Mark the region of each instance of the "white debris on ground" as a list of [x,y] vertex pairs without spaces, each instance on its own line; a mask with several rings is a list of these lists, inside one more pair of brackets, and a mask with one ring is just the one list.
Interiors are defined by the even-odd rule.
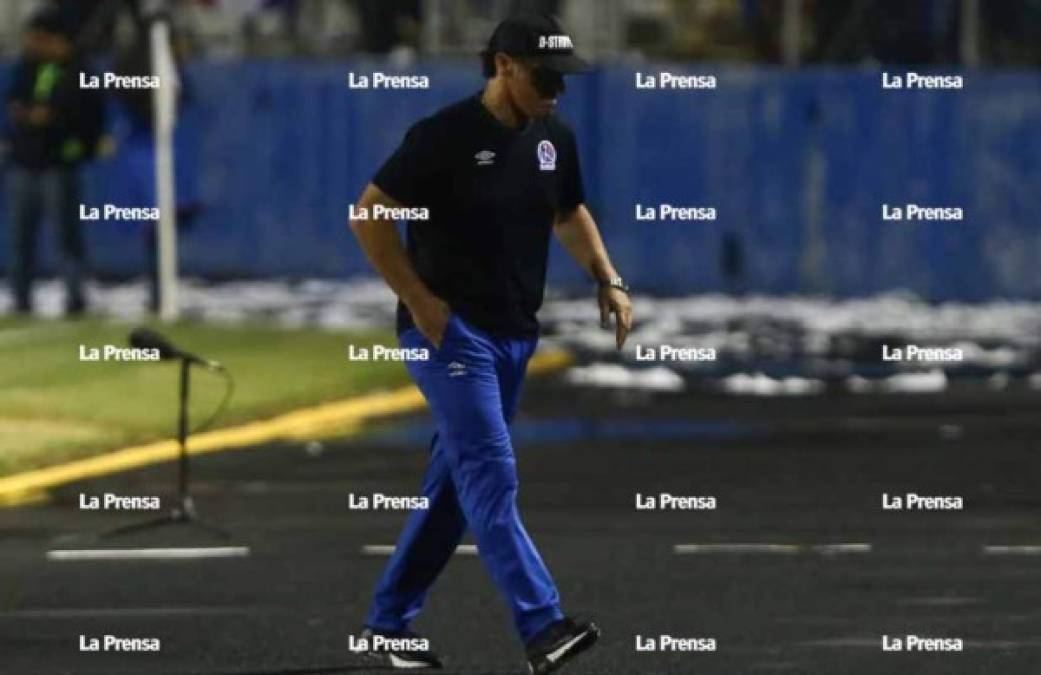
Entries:
[[[975,369],[993,371],[984,382],[992,391],[1008,389],[1012,379],[1005,370],[1032,368],[1041,360],[1041,303],[998,301],[981,304],[951,303],[932,305],[904,292],[859,299],[736,297],[709,295],[670,299],[638,298],[634,301],[636,321],[625,352],[615,351],[613,332],[600,330],[598,308],[589,300],[560,300],[548,303],[541,315],[548,342],[578,352],[588,360],[613,361],[632,367],[646,366],[636,358],[637,346],[669,345],[679,349],[714,349],[718,359],[669,362],[664,366],[715,389],[734,394],[766,396],[809,395],[829,390],[828,383],[820,379],[790,376],[785,369],[805,370],[794,375],[833,375],[837,389],[858,393],[919,393],[944,391],[950,384],[950,369]],[[961,360],[946,362],[906,360],[894,363],[881,362],[881,344],[897,347],[912,345],[961,352]],[[762,371],[765,363],[780,365],[779,372]],[[1025,381],[1034,388],[1041,388],[1037,375]]]
[[871,379],[855,376],[848,378],[846,382],[848,389],[855,393],[928,393],[944,391],[948,385],[948,378],[942,370],[934,369],[928,371],[920,372],[898,373],[887,377],[876,379]]
[[[395,296],[385,284],[372,278],[350,281],[303,280],[259,280],[212,283],[189,279],[179,285],[179,303],[182,317],[218,323],[267,322],[287,327],[315,327],[329,329],[367,329],[392,327],[394,322]],[[140,281],[116,284],[88,283],[89,314],[134,322],[146,318],[147,285]],[[59,318],[63,313],[64,291],[61,281],[49,280],[38,284],[34,297],[37,315],[47,318]],[[12,301],[5,285],[0,285],[0,315],[11,311]]]
[[722,390],[728,393],[742,395],[769,396],[797,396],[821,393],[825,390],[826,385],[822,380],[793,377],[774,379],[762,373],[736,373],[722,378]]
[[659,391],[683,391],[685,387],[684,377],[664,367],[642,368],[630,368],[619,364],[603,363],[598,362],[585,366],[576,366],[569,369],[565,375],[565,381],[577,385]]
[[[821,298],[705,295],[670,299],[638,298],[634,301],[637,324],[631,338],[634,342],[657,343],[693,339],[698,346],[729,349],[734,352],[749,351],[754,343],[746,328],[766,324],[799,327],[803,334],[802,347],[810,354],[828,348],[827,336],[849,334],[879,338],[897,335],[906,340],[961,346],[984,358],[1011,358],[1008,350],[994,354],[979,346],[979,342],[995,341],[1014,346],[1038,346],[1041,342],[1041,302],[997,301],[981,304],[949,303],[932,305],[906,293],[889,293],[868,298],[843,300]],[[603,336],[587,329],[599,323],[598,308],[590,300],[559,300],[547,303],[540,316],[545,325],[554,327],[561,340],[595,349],[604,345]]]
[[[997,301],[980,304],[955,303],[929,304],[907,293],[889,293],[867,298],[836,300],[826,298],[702,295],[680,298],[635,297],[635,326],[623,353],[616,352],[614,330],[602,330],[595,298],[556,298],[551,294],[540,314],[546,346],[566,347],[580,354],[583,362],[568,373],[567,380],[579,385],[672,390],[682,389],[692,376],[712,380],[718,390],[738,394],[771,395],[805,395],[824,391],[824,381],[771,374],[752,362],[825,363],[840,371],[855,362],[878,364],[879,342],[961,349],[964,357],[958,364],[994,370],[1036,368],[1041,350],[1041,302]],[[183,317],[220,323],[265,322],[288,327],[308,326],[331,330],[388,328],[394,325],[395,297],[382,281],[368,278],[352,280],[266,280],[214,283],[184,279],[179,290]],[[843,389],[855,392],[885,392],[940,391],[949,385],[944,363],[893,364],[895,372],[866,377],[852,369],[843,375]],[[89,284],[90,313],[130,321],[146,318],[147,287],[143,281],[115,284]],[[636,346],[715,350],[718,360],[641,363],[636,360]],[[61,281],[49,280],[39,284],[35,295],[38,314],[45,317],[60,317],[64,303]],[[0,284],[0,314],[9,312],[12,304],[7,288]],[[990,377],[989,387],[1000,390],[1009,385],[1007,379]],[[1025,379],[1028,385],[1041,390],[1041,371]]]

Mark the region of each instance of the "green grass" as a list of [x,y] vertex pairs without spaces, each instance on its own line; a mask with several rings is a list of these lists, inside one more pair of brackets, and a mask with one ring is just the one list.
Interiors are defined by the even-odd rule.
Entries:
[[[98,321],[29,321],[0,318],[0,476],[103,452],[134,443],[174,437],[179,366],[172,362],[150,363],[80,362],[79,346],[98,347],[108,344],[125,347],[130,324]],[[348,361],[347,345],[395,344],[396,340],[390,332],[343,333],[250,326],[220,326],[191,323],[181,323],[159,328],[178,346],[224,363],[235,379],[235,394],[215,428],[266,417],[294,408],[404,384],[408,379],[404,368],[398,363]],[[219,404],[225,390],[223,380],[201,369],[192,369],[192,427],[204,422]]]

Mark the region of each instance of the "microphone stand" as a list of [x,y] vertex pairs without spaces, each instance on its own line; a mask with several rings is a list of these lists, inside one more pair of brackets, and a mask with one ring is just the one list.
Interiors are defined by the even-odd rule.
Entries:
[[94,535],[93,539],[111,539],[131,533],[161,528],[172,525],[189,525],[225,539],[232,537],[229,532],[199,517],[189,487],[190,464],[187,448],[187,441],[189,433],[189,418],[190,370],[193,359],[187,356],[178,356],[180,360],[180,376],[178,430],[179,455],[178,460],[178,486],[177,503],[166,515],[119,527]]

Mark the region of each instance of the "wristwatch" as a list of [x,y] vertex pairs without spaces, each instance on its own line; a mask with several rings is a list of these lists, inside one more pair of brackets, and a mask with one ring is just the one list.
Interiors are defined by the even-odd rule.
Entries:
[[630,287],[624,282],[623,278],[619,276],[615,276],[605,281],[601,281],[600,284],[601,288],[614,288],[628,294],[630,293]]

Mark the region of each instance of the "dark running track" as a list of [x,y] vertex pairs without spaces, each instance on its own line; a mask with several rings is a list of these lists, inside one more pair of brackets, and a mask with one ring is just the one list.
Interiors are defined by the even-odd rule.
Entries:
[[[1039,393],[970,391],[921,396],[760,399],[571,390],[550,379],[531,385],[517,429],[525,520],[557,578],[569,610],[594,615],[605,629],[602,644],[564,672],[606,675],[655,673],[905,675],[1033,675],[1041,662],[1041,557],[1028,548],[987,549],[983,547],[1041,545]],[[196,490],[201,511],[235,532],[233,543],[253,547],[250,558],[183,561],[46,561],[56,535],[102,529],[137,519],[135,515],[83,513],[76,508],[79,492],[169,496],[170,464],[68,487],[50,504],[0,512],[0,671],[6,675],[198,674],[203,675],[320,674],[372,672],[346,649],[346,635],[357,627],[385,558],[361,554],[363,545],[392,544],[403,514],[348,512],[347,493],[411,495],[422,471],[427,420],[421,417],[384,424],[374,435],[326,444],[320,454],[293,443],[198,458]],[[437,585],[417,629],[428,635],[449,664],[449,674],[524,673],[522,650],[512,635],[507,615],[477,557],[458,556]],[[960,495],[967,504],[961,512],[883,513],[882,492]],[[635,492],[716,496],[719,508],[711,512],[654,513],[634,510]],[[79,636],[159,637],[162,652],[116,655],[79,652]],[[962,638],[962,653],[882,653],[882,635]],[[715,653],[637,653],[636,636],[714,637]],[[713,543],[810,545],[847,543],[871,545],[841,552],[799,548],[736,552],[697,549],[677,555],[674,545]],[[128,537],[116,546],[214,545],[226,543],[182,530]]]

